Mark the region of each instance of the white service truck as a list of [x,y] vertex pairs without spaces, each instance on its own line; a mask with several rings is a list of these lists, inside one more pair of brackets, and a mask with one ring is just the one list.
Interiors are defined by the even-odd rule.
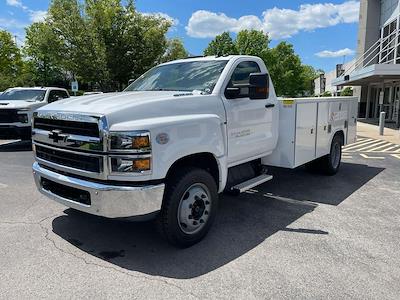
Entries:
[[30,139],[31,137],[31,122],[33,111],[52,102],[69,97],[67,90],[61,88],[45,87],[17,87],[8,89],[2,93],[0,93],[0,137]]
[[122,93],[103,94],[62,100],[39,109],[34,113],[33,140],[36,161],[33,166],[34,179],[40,192],[52,199],[73,209],[108,218],[156,218],[160,231],[170,243],[182,247],[193,245],[205,236],[217,214],[219,194],[225,191],[241,193],[273,178],[267,172],[267,166],[294,168],[312,162],[327,174],[332,175],[338,171],[341,160],[341,149],[343,145],[354,142],[356,138],[357,99],[352,97],[288,99],[278,99],[266,67],[260,58],[249,56],[229,56],[185,59],[156,66],[135,81]]

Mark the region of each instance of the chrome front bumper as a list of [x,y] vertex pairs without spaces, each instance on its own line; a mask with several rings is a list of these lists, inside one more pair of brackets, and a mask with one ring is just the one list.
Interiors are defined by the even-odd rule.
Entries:
[[[97,183],[59,174],[44,168],[36,162],[33,165],[33,172],[36,185],[40,192],[50,198],[68,207],[92,214],[109,218],[117,218],[140,217],[151,214],[160,210],[161,208],[165,185],[164,184],[143,186],[116,186]],[[84,191],[90,194],[90,205],[83,204],[57,195],[57,191],[52,192],[44,188],[42,182],[43,178],[61,185]]]

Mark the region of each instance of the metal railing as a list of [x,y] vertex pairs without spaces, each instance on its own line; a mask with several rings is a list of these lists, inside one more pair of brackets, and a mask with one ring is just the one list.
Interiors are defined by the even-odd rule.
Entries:
[[399,39],[399,30],[396,30],[384,38],[379,39],[369,48],[344,72],[343,76],[349,75],[355,71],[360,69],[377,63],[380,64],[395,64],[398,56],[400,55],[400,52],[398,55]]

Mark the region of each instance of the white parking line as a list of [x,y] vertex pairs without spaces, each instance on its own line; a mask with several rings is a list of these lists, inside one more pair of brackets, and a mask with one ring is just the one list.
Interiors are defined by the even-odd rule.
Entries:
[[392,154],[392,156],[400,160],[400,154]]
[[376,144],[366,146],[356,150],[360,152],[361,152],[371,148],[371,147],[375,147],[379,145],[385,144],[388,142],[384,141],[379,141],[381,142],[375,143]]
[[386,148],[388,147],[393,148],[391,147],[393,144],[389,142],[384,143],[386,144],[380,145],[381,146],[365,151],[368,152],[383,152],[385,150],[387,150],[383,148],[387,147]]
[[358,140],[354,143],[350,144],[344,147],[351,147],[355,145],[360,145],[358,144],[364,143],[369,141],[373,141],[373,139],[369,138],[368,139],[365,138],[361,139],[356,139]]
[[[389,152],[391,150],[398,148],[400,149],[400,145],[393,145],[392,143],[392,146],[381,151],[382,152]],[[399,152],[400,150],[396,150],[393,152]]]
[[371,155],[371,157],[365,154],[361,154],[359,155],[366,159],[370,159],[383,160],[386,158],[384,157],[377,157],[373,156],[373,158]]
[[344,151],[347,151],[358,148],[358,147],[362,147],[366,145],[375,143],[378,141],[376,140],[369,140],[369,141],[358,144],[351,144],[349,145],[350,146],[344,147]]

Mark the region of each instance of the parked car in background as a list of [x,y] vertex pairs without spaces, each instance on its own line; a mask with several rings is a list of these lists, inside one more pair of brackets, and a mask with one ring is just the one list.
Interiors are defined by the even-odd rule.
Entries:
[[6,137],[26,139],[31,139],[31,122],[33,111],[45,105],[61,99],[70,98],[69,94],[66,89],[51,87],[31,87],[29,88],[17,87],[8,89],[0,94],[0,137]]

